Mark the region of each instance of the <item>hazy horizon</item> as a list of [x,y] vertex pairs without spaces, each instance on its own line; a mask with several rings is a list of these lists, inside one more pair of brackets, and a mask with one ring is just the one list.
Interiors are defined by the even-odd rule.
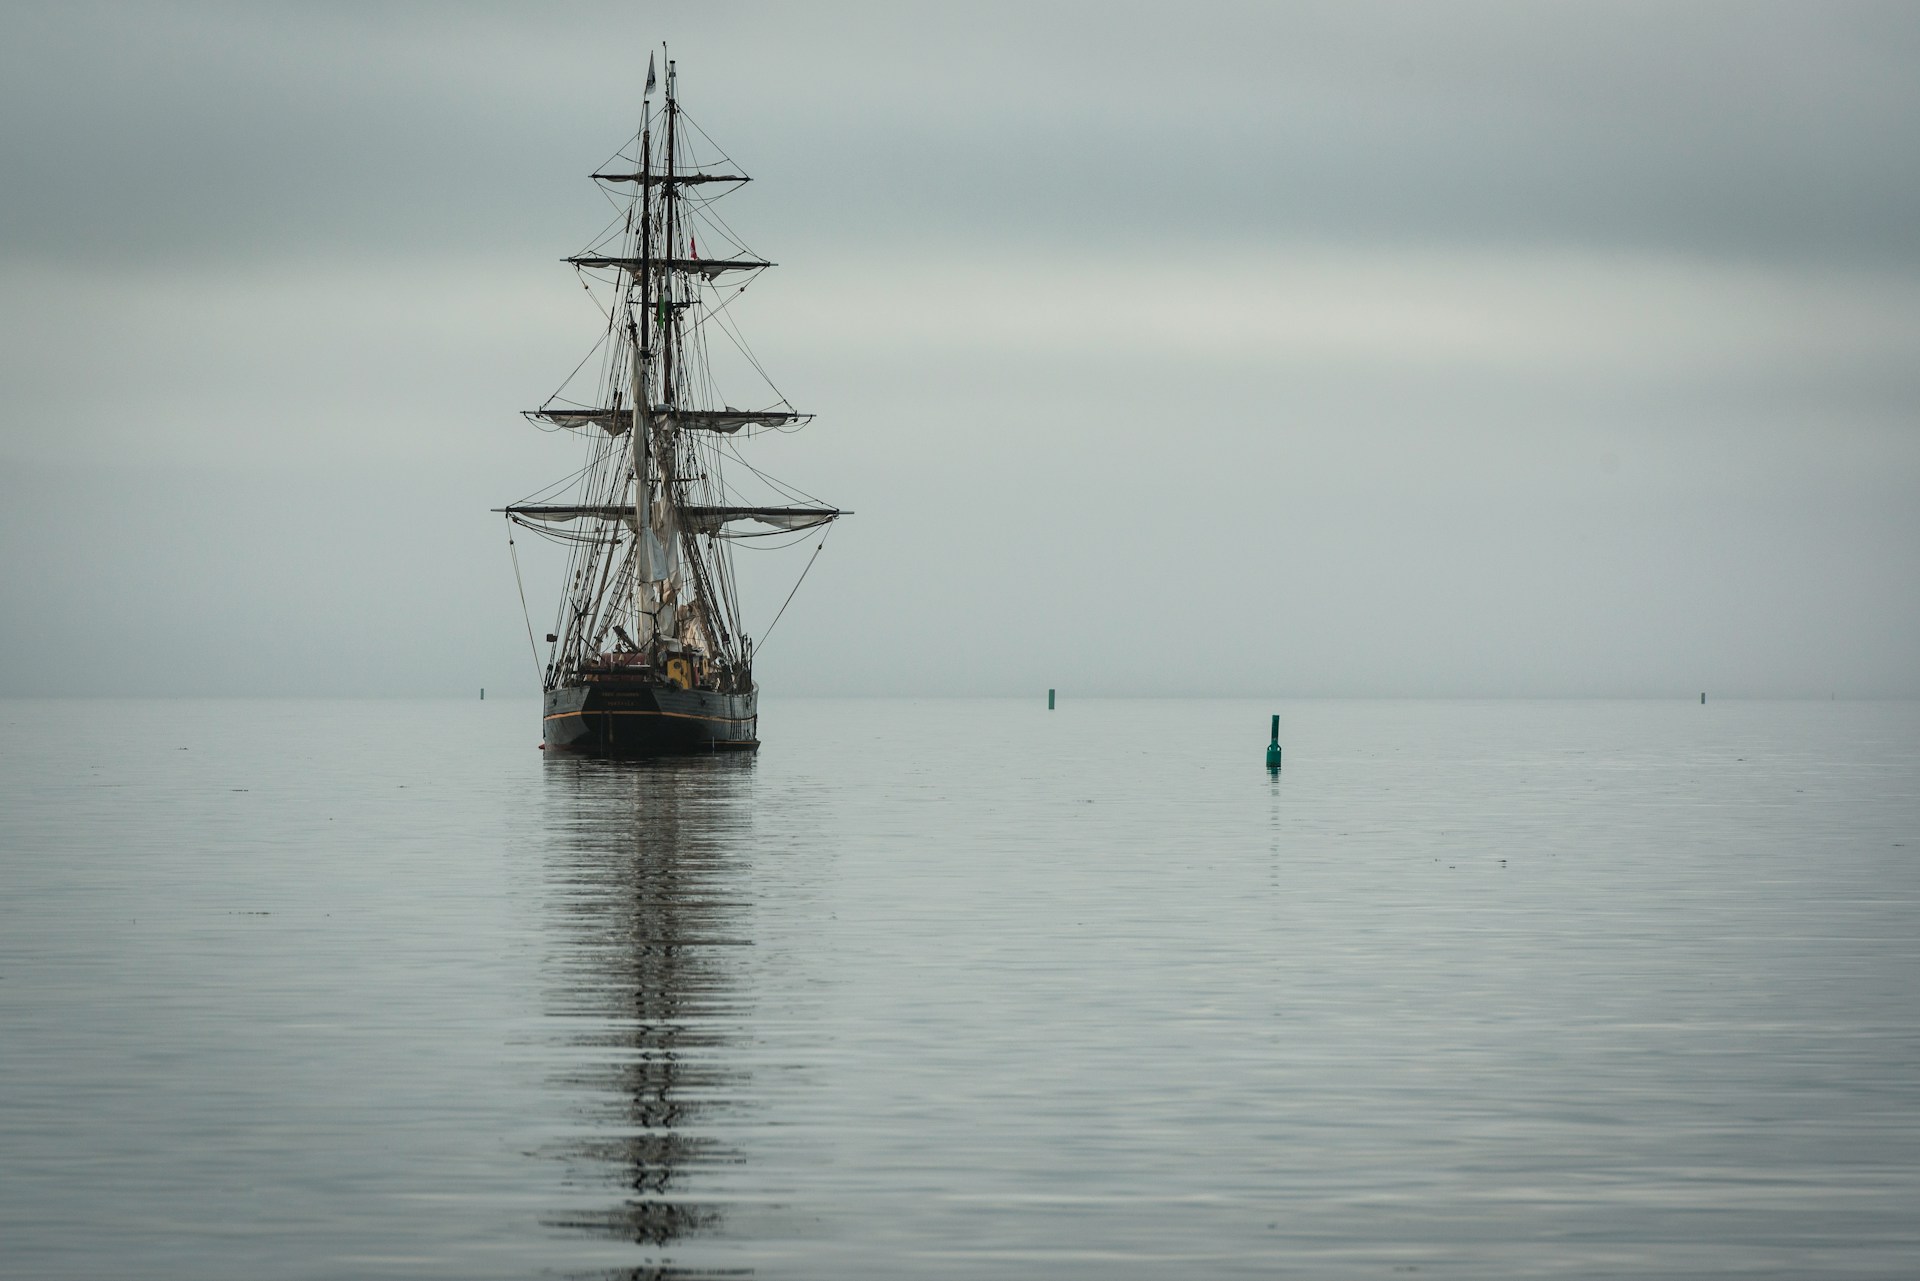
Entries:
[[[721,212],[776,267],[731,311],[783,392],[819,418],[803,432],[743,445],[758,465],[858,514],[836,528],[758,666],[768,695],[1041,695],[1050,686],[1094,697],[1920,697],[1920,10],[1898,4],[1210,4],[1173,18],[1151,5],[992,5],[945,11],[755,5],[656,19],[618,5],[77,5],[8,11],[0,44],[4,425],[0,438],[0,695],[470,695],[537,688],[498,508],[574,470],[582,445],[523,422],[589,349],[601,323],[561,258],[589,242],[608,215],[588,176],[634,129],[649,45],[670,42],[690,115],[755,178]],[[761,633],[807,558],[742,555],[748,630]],[[556,558],[519,536],[534,631],[545,631],[559,588]]]

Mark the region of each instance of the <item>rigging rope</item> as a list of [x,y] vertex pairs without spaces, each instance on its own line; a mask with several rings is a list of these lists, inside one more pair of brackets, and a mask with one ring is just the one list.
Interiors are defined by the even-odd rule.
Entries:
[[510,553],[516,579],[516,584],[523,607],[523,619],[525,623],[530,647],[530,653],[535,666],[536,678],[541,680],[544,687],[544,676],[542,672],[530,620],[530,612],[525,598],[522,577],[517,555],[517,549],[511,530],[513,522],[509,521],[508,537]]
[[755,644],[753,651],[757,654],[763,650],[765,643],[775,628],[823,549],[832,528],[829,524],[827,534],[822,535],[821,540],[783,604],[768,627]]

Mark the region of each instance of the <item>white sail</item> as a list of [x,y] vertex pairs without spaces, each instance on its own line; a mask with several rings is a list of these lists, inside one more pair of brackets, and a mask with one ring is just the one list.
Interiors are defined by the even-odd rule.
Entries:
[[636,573],[641,582],[658,582],[669,579],[679,572],[680,565],[678,541],[670,532],[663,538],[659,529],[649,528],[641,532],[636,552]]

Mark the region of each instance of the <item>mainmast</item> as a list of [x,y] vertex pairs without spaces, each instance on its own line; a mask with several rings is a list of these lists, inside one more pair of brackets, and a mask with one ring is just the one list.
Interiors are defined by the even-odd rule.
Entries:
[[[665,245],[669,261],[679,256],[676,236],[678,196],[675,182],[676,120],[677,114],[675,62],[668,59],[666,67],[665,117],[666,147],[662,190]],[[670,407],[675,403],[674,354],[677,313],[672,305],[679,301],[677,289],[672,289],[673,280],[670,275],[666,282],[670,289],[662,319],[665,326],[661,341],[666,357],[662,380],[662,402]]]
[[[651,193],[651,151],[650,104],[643,93],[643,119],[641,135],[641,179],[638,196],[641,212],[639,239],[641,314],[638,326],[635,322],[631,284],[627,292],[626,322],[631,352],[630,394],[632,403],[631,454],[634,477],[634,532],[637,544],[646,547],[651,525],[652,491],[652,425],[648,391],[650,383],[650,334],[640,328],[647,323],[652,278]],[[644,556],[636,554],[634,592],[636,623],[646,589],[641,580]],[[650,92],[652,64],[650,60],[648,88]]]
[[[671,481],[675,441],[671,411],[675,354],[674,329],[678,301],[670,270],[660,274],[658,316],[655,315],[655,192],[657,188],[669,267],[674,224],[675,115],[673,63],[667,63],[666,130],[661,180],[656,183],[651,145],[651,103],[643,120],[636,199],[641,211],[638,241],[627,267],[625,295],[627,340],[631,350],[632,441],[634,554],[630,601],[634,630],[628,641],[650,653],[671,637],[663,635],[662,619],[677,602],[678,524]],[[653,392],[657,354],[663,390],[659,400],[669,413],[657,419]]]

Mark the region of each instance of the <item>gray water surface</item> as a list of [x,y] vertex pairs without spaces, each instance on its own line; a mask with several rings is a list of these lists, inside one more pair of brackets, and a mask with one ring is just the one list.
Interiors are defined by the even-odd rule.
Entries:
[[[1912,703],[1202,702],[766,701],[760,756],[617,766],[541,754],[534,702],[5,702],[0,718],[0,1273],[26,1278],[637,1277],[1906,1277],[1920,1270],[1920,709]],[[1267,714],[1283,713],[1284,774],[1262,769]]]

